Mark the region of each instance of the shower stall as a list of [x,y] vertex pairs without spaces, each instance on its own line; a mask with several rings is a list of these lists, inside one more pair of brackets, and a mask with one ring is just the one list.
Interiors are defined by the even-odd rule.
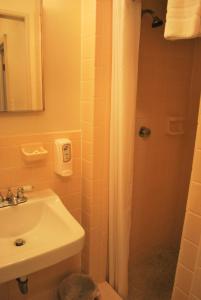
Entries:
[[138,79],[135,130],[134,171],[132,213],[132,224],[130,240],[129,279],[129,300],[141,299],[148,300],[170,300],[178,256],[190,179],[199,104],[201,80],[201,43],[199,39],[172,41],[164,40],[164,23],[167,5],[167,1],[143,0],[142,5],[142,13],[138,73]]

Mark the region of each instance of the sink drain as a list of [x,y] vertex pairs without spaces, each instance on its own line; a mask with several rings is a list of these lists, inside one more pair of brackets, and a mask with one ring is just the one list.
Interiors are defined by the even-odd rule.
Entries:
[[17,239],[14,244],[15,244],[15,246],[19,247],[24,245],[26,243],[25,240],[21,239]]

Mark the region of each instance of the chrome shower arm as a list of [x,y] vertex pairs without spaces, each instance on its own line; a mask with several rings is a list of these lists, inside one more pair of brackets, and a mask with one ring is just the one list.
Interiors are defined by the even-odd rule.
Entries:
[[150,9],[143,9],[141,15],[142,16],[145,14],[151,14],[153,16],[154,15],[154,11]]

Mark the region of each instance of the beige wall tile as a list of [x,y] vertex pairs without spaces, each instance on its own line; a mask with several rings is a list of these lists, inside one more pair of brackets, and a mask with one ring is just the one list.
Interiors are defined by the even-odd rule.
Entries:
[[[90,35],[92,36],[89,36],[85,38],[83,38],[82,47],[82,59],[94,59],[95,55],[95,35]],[[85,79],[83,75],[83,80]]]
[[[201,249],[198,249],[198,254],[197,265],[196,263],[197,267],[199,267],[200,269],[201,265],[201,252],[199,250]],[[201,244],[200,245],[201,247]]]
[[189,299],[187,294],[186,294],[180,290],[181,289],[176,288],[173,293],[172,298],[172,300],[187,300]]
[[77,158],[80,159],[81,157],[81,137],[77,138],[79,139],[74,139],[73,138],[72,143],[73,159]]
[[185,240],[183,240],[181,246],[179,260],[181,264],[182,264],[187,268],[193,271],[195,267],[196,259],[197,257],[198,247],[193,244],[189,241]]
[[83,177],[90,180],[91,179],[93,179],[93,161],[88,161],[83,159],[82,166],[82,173]]
[[93,180],[89,180],[85,178],[83,178],[82,183],[82,193],[83,197],[89,198],[93,199]]
[[190,295],[188,299],[191,300],[198,300],[200,299],[195,296],[194,295]]
[[82,146],[82,156],[83,160],[92,161],[93,155],[93,143],[91,142],[83,141]]
[[82,123],[87,123],[92,124],[93,120],[93,103],[92,103],[89,101],[85,101],[81,102],[81,119]]
[[[83,157],[82,164],[82,221],[87,233],[86,243],[83,258],[83,268],[91,274],[97,281],[104,281],[106,276],[107,238],[107,209],[108,195],[106,187],[108,183],[107,178],[108,166],[108,148],[109,116],[111,77],[111,28],[112,18],[111,1],[88,1],[86,5],[84,0],[81,4],[85,6],[82,12],[82,16],[84,31],[82,38],[82,75],[81,82],[82,104],[82,153]],[[100,246],[105,248],[101,250],[105,257],[100,261],[99,256]],[[88,10],[93,11],[95,18],[90,17]],[[102,245],[100,245],[100,239],[102,239]],[[97,34],[92,35],[92,31]]]
[[197,245],[199,245],[201,233],[200,227],[201,229],[201,218],[196,215],[192,214],[193,213],[188,212],[186,216],[185,224],[184,225],[183,236],[186,240],[187,239]]
[[71,209],[70,212],[76,220],[77,220],[80,224],[82,220],[82,216],[81,209]]
[[82,122],[82,141],[85,142],[93,142],[93,135],[94,129],[92,125],[92,124]]
[[201,167],[200,169],[201,163],[201,151],[197,150],[196,149],[194,156],[193,170],[192,173],[192,180],[196,181],[201,182]]
[[106,114],[106,105],[107,105],[105,101],[99,100],[96,99],[94,106],[94,126],[103,126],[105,124]]
[[193,294],[199,299],[201,299],[201,268],[198,268],[195,273],[193,282],[192,287],[192,291],[191,289],[192,294]]
[[192,272],[183,266],[182,265],[178,265],[177,272],[176,276],[175,281],[176,286],[180,288],[184,293],[189,294],[190,292],[191,285],[193,277],[193,272]]
[[83,64],[82,69],[82,81],[85,81],[94,80],[95,74],[95,68],[93,63],[93,59],[86,59],[88,60],[83,60],[82,63]]
[[189,197],[190,201],[188,203],[188,209],[197,214],[201,215],[201,184],[192,182],[190,188],[189,193]]
[[66,207],[68,209],[71,211],[73,210],[77,210],[81,209],[81,195],[80,193],[76,193],[74,194],[70,194],[62,197],[62,201],[63,203]]
[[93,101],[94,93],[94,87],[91,81],[82,81],[81,84],[81,100],[89,100]]
[[[5,194],[8,186],[13,188],[14,192],[17,186],[30,184],[34,186],[34,190],[38,190],[48,188],[52,188],[61,198],[64,204],[78,221],[81,222],[81,136],[80,132],[63,132],[43,133],[35,135],[11,136],[7,137],[0,137],[0,176],[1,180],[0,185],[0,190]],[[77,259],[73,258],[67,261],[37,273],[30,275],[30,292],[28,296],[24,296],[19,293],[16,282],[14,281],[6,285],[1,286],[0,291],[0,299],[5,300],[12,300],[31,299],[36,300],[40,299],[47,300],[51,299],[56,300],[54,290],[60,279],[65,276],[66,273],[79,271],[81,267],[80,256]],[[53,143],[55,138],[68,137],[72,139],[73,147],[73,176],[67,178],[63,178],[55,174],[53,166],[54,161],[53,150]],[[20,151],[20,145],[26,143],[31,143],[33,142],[43,142],[45,147],[49,152],[47,159],[44,161],[28,164],[23,161]]]
[[[201,150],[201,126],[199,123],[197,130],[196,141],[196,145],[197,149]],[[199,122],[200,124],[200,121]]]

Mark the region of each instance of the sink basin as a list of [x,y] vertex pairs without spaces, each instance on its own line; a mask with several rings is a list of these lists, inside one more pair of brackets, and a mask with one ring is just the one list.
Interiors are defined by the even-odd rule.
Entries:
[[[84,241],[84,231],[80,224],[78,223],[64,206],[58,196],[52,190],[46,190],[39,192],[31,193],[27,202],[16,206],[5,207],[0,209],[0,283],[8,281],[19,277],[24,276],[57,263],[79,253],[82,249]],[[25,243],[20,246],[16,246],[15,241],[21,238]]]

